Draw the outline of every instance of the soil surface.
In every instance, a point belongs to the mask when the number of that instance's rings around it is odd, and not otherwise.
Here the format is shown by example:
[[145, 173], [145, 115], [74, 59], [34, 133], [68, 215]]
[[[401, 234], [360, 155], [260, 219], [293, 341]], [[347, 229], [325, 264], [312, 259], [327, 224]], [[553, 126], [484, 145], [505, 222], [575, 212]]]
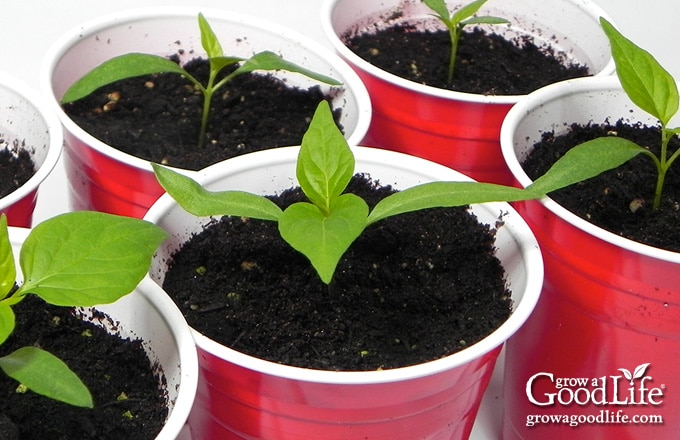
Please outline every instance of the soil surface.
[[[95, 403], [95, 409], [78, 408], [28, 392], [24, 394], [16, 393], [17, 382], [0, 373], [0, 440], [87, 440], [153, 439], [161, 429], [167, 416], [167, 396], [160, 386], [162, 379], [151, 365], [139, 341], [124, 340], [110, 335], [101, 328], [78, 319], [69, 308], [50, 306], [35, 296], [30, 295], [14, 308], [17, 318], [17, 326], [13, 334], [0, 348], [0, 355], [5, 355], [23, 346], [37, 345], [64, 360], [89, 388]], [[18, 438], [11, 435], [19, 430]]]
[[0, 198], [4, 197], [13, 192], [29, 180], [36, 172], [34, 164], [27, 149], [8, 148], [0, 138]]
[[[671, 168], [666, 177], [661, 208], [657, 210], [651, 209], [656, 185], [657, 174], [655, 166], [648, 156], [640, 155], [622, 166], [582, 183], [551, 193], [549, 196], [567, 209], [596, 225], [630, 239], [659, 248], [680, 252], [680, 169], [677, 165]], [[659, 128], [640, 125], [632, 125], [619, 121], [614, 124], [607, 123], [582, 126], [574, 123], [567, 134], [556, 136], [552, 133], [546, 133], [522, 165], [529, 177], [534, 179], [541, 175], [560, 157], [571, 148], [585, 141], [615, 133], [619, 136], [633, 141], [658, 155], [661, 137]], [[675, 136], [669, 144], [669, 155], [680, 146], [680, 140]]]
[[[429, 210], [392, 217], [372, 225], [350, 248], [341, 261], [330, 286], [323, 284], [305, 257], [295, 251], [281, 239], [275, 223], [246, 219], [225, 217], [191, 238], [176, 255], [163, 285], [183, 311], [190, 325], [212, 339], [245, 353], [284, 364], [326, 370], [377, 370], [411, 365], [443, 357], [470, 346], [497, 328], [510, 315], [511, 301], [500, 262], [493, 255], [496, 225], [482, 225], [462, 207]], [[370, 206], [394, 190], [389, 187], [375, 188], [375, 183], [357, 175], [347, 190], [362, 196]], [[304, 198], [298, 188], [271, 198], [283, 207]]]
[[415, 26], [404, 23], [375, 31], [343, 36], [343, 40], [348, 47], [359, 56], [377, 67], [403, 78], [419, 83], [440, 88], [485, 95], [523, 95], [549, 84], [571, 78], [589, 76], [588, 67], [570, 62], [559, 55], [549, 47], [539, 47], [527, 37], [516, 41], [511, 41], [502, 36], [477, 28], [464, 31], [460, 39], [456, 60], [453, 81], [447, 84], [447, 73], [451, 43], [448, 31], [431, 31], [419, 30]]
[[[217, 92], [212, 101], [206, 145], [198, 149], [201, 113], [203, 97], [185, 78], [177, 74], [169, 73], [137, 77], [115, 82], [76, 102], [64, 105], [64, 111], [82, 128], [96, 138], [117, 149], [140, 158], [181, 168], [196, 170], [237, 155], [279, 146], [299, 145], [319, 102], [324, 99], [331, 101], [332, 95], [325, 95], [319, 86], [303, 89], [290, 87], [283, 81], [271, 75], [254, 73], [239, 75]], [[203, 83], [207, 83], [208, 60], [197, 58], [182, 66]], [[341, 109], [334, 109], [335, 118], [339, 121]], [[220, 78], [234, 69], [225, 68]]]

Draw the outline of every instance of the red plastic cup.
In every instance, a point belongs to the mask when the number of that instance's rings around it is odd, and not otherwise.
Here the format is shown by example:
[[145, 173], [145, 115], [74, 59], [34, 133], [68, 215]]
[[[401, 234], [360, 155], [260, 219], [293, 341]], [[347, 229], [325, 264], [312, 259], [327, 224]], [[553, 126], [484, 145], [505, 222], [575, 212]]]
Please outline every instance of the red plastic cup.
[[[421, 2], [405, 2], [401, 0], [325, 0], [321, 12], [324, 32], [336, 51], [354, 68], [366, 85], [373, 103], [373, 117], [363, 145], [380, 147], [406, 153], [446, 165], [479, 181], [510, 184], [513, 180], [500, 151], [500, 127], [507, 112], [522, 96], [515, 95], [501, 96], [480, 95], [440, 89], [412, 82], [386, 72], [365, 61], [347, 48], [341, 39], [347, 31], [355, 32], [389, 26], [398, 22], [420, 20], [424, 29], [438, 26], [432, 11]], [[599, 16], [608, 17], [599, 7], [587, 0], [505, 0], [501, 2], [490, 2], [483, 7], [483, 14], [506, 17], [512, 22], [511, 26], [496, 26], [491, 29], [507, 36], [530, 35], [539, 43], [548, 43], [567, 58], [589, 66], [596, 75], [610, 75], [615, 71], [608, 42], [598, 23]], [[448, 1], [451, 11], [466, 2]]]
[[[341, 122], [348, 140], [351, 144], [359, 143], [366, 133], [370, 121], [371, 107], [367, 91], [356, 74], [333, 52], [304, 36], [275, 24], [232, 12], [191, 7], [164, 7], [127, 11], [103, 17], [83, 24], [63, 35], [47, 52], [41, 74], [41, 83], [66, 131], [65, 162], [73, 210], [88, 209], [141, 218], [163, 192], [153, 175], [150, 164], [146, 161], [120, 151], [94, 138], [74, 123], [61, 108], [59, 100], [69, 86], [91, 69], [112, 57], [132, 52], [172, 55], [183, 49], [183, 61], [206, 54], [201, 45], [197, 18], [200, 11], [205, 15], [229, 55], [247, 57], [264, 50], [274, 51], [288, 60], [341, 81], [343, 86], [333, 87], [333, 107], [342, 108]], [[318, 84], [327, 93], [331, 88], [300, 75], [281, 71], [275, 74], [292, 86], [307, 87]], [[192, 171], [176, 170], [192, 176]]]
[[[542, 267], [539, 250], [526, 224], [507, 203], [475, 205], [472, 210], [482, 223], [494, 224], [503, 212], [504, 226], [497, 231], [497, 254], [505, 269], [515, 306], [510, 318], [488, 337], [464, 350], [441, 359], [413, 366], [382, 371], [350, 372], [324, 371], [287, 366], [259, 359], [225, 347], [195, 331], [199, 357], [200, 378], [196, 401], [189, 421], [194, 440], [209, 439], [326, 439], [330, 440], [367, 438], [388, 440], [439, 439], [467, 439], [472, 429], [482, 397], [491, 377], [497, 357], [505, 340], [520, 327], [531, 312], [542, 284]], [[287, 147], [242, 156], [207, 168], [201, 172], [199, 181], [210, 190], [241, 190], [262, 194], [271, 194], [293, 186], [298, 148]], [[354, 147], [358, 172], [366, 172], [382, 183], [404, 188], [434, 180], [467, 180], [464, 176], [441, 165], [399, 153], [375, 148]], [[170, 255], [194, 233], [200, 231], [211, 219], [194, 217], [181, 209], [168, 195], [164, 195], [153, 206], [145, 218], [167, 230], [171, 237], [161, 246], [152, 264], [151, 277], [161, 285]], [[268, 179], [258, 178], [265, 173]]]
[[[680, 379], [677, 373], [680, 356], [680, 254], [655, 248], [626, 239], [595, 226], [568, 211], [549, 198], [519, 204], [515, 206], [535, 233], [542, 250], [545, 263], [545, 278], [543, 292], [536, 309], [523, 328], [507, 342], [505, 362], [503, 439], [586, 439], [669, 440], [680, 437]], [[531, 94], [510, 111], [501, 131], [501, 141], [508, 164], [521, 186], [531, 183], [519, 164], [544, 132], [554, 130], [558, 136], [572, 123], [599, 123], [621, 119], [655, 125], [655, 120], [632, 104], [623, 91], [616, 77], [576, 80], [550, 86]]]
[[0, 213], [4, 213], [10, 226], [31, 228], [33, 215], [36, 205], [39, 186], [52, 171], [58, 162], [62, 147], [62, 131], [59, 121], [41, 97], [26, 84], [13, 77], [0, 72], [0, 136], [10, 149], [27, 150], [33, 162], [36, 172], [27, 182], [11, 193], [0, 199]]

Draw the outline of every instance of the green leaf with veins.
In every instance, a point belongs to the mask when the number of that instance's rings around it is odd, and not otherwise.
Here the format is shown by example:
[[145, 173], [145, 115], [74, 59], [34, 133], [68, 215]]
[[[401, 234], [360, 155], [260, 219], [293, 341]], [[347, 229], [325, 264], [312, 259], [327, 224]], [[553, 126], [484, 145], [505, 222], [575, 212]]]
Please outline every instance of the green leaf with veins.
[[0, 215], [0, 300], [4, 299], [9, 294], [15, 283], [16, 279], [16, 271], [15, 262], [10, 241], [9, 239], [7, 219], [4, 213]]
[[354, 173], [355, 161], [347, 142], [335, 125], [328, 102], [324, 101], [319, 104], [302, 142], [297, 161], [296, 174], [302, 190], [311, 203], [304, 202], [295, 204], [287, 208], [279, 220], [279, 230], [283, 239], [309, 259], [324, 283], [330, 283], [337, 264], [342, 256], [367, 225], [368, 207], [364, 200], [353, 194], [343, 194]]
[[241, 74], [259, 70], [271, 71], [282, 70], [301, 74], [315, 80], [331, 85], [341, 85], [342, 83], [329, 76], [314, 72], [299, 65], [288, 61], [284, 59], [280, 56], [270, 51], [264, 51], [255, 54], [244, 62], [232, 75]]
[[623, 89], [632, 102], [644, 111], [657, 118], [661, 126], [661, 142], [658, 156], [647, 149], [640, 147], [643, 151], [653, 162], [657, 170], [657, 180], [654, 192], [653, 209], [658, 209], [661, 204], [662, 196], [666, 175], [670, 167], [680, 155], [680, 148], [670, 154], [668, 148], [670, 140], [679, 132], [678, 128], [669, 128], [668, 124], [677, 113], [680, 106], [680, 98], [675, 79], [658, 62], [650, 53], [639, 47], [620, 33], [605, 19], [601, 17], [600, 22], [609, 40], [617, 74]]
[[437, 207], [446, 207], [465, 206], [471, 204], [499, 201], [511, 201], [526, 200], [528, 195], [527, 191], [523, 189], [487, 183], [467, 182], [432, 182], [411, 187], [392, 194], [379, 202], [370, 213], [367, 221], [371, 224], [395, 215]]
[[222, 47], [216, 35], [210, 26], [208, 22], [202, 13], [199, 13], [198, 18], [199, 28], [201, 35], [201, 43], [203, 48], [206, 52], [208, 58], [222, 57], [224, 54]]
[[8, 231], [7, 219], [4, 213], [0, 215], [0, 346], [10, 336], [15, 326], [15, 316], [11, 308], [15, 301], [9, 295], [15, 285], [16, 277], [16, 267]]
[[242, 191], [231, 191], [211, 192], [206, 190], [199, 184], [192, 179], [162, 166], [151, 163], [152, 167], [158, 181], [165, 191], [188, 212], [197, 216], [218, 216], [226, 215], [276, 221], [283, 211], [273, 202], [265, 197]]
[[423, 0], [424, 4], [436, 13], [436, 17], [447, 27], [451, 43], [447, 73], [447, 81], [450, 85], [453, 79], [455, 66], [456, 56], [458, 49], [459, 41], [465, 26], [473, 24], [506, 24], [510, 22], [503, 18], [491, 16], [487, 16], [473, 17], [488, 0], [477, 0], [465, 5], [452, 14], [449, 11], [445, 0]]
[[296, 167], [296, 176], [302, 190], [312, 203], [318, 206], [324, 214], [329, 214], [332, 203], [346, 188], [354, 173], [355, 161], [345, 139], [339, 130], [330, 128], [336, 125], [328, 104], [324, 101], [317, 108], [308, 129], [303, 137]]
[[639, 154], [644, 153], [644, 149], [640, 148], [637, 144], [626, 139], [614, 136], [608, 136], [585, 142], [572, 148], [563, 156], [542, 176], [536, 179], [528, 189], [538, 194], [546, 194], [596, 176], [607, 170], [617, 168]]
[[324, 283], [330, 283], [338, 263], [351, 244], [360, 236], [367, 224], [368, 206], [361, 198], [353, 194], [345, 194], [334, 200], [333, 205], [328, 214], [323, 213], [315, 204], [301, 202], [294, 204], [285, 210], [279, 221], [279, 230], [282, 238], [294, 248], [308, 258]]
[[114, 302], [134, 289], [147, 272], [154, 252], [167, 235], [162, 229], [146, 221], [102, 213], [79, 211], [60, 215], [38, 225], [32, 230], [22, 246], [19, 259], [24, 281], [15, 295], [30, 293], [37, 295], [49, 303], [60, 306], [89, 306]]
[[[444, 22], [449, 28], [452, 22], [450, 12], [449, 14], [448, 6], [444, 0], [423, 0], [423, 3], [431, 9], [436, 13], [438, 18]], [[481, 0], [482, 2], [485, 0]], [[474, 14], [474, 12], [471, 13]]]
[[[167, 235], [162, 229], [146, 221], [96, 212], [79, 211], [64, 214], [48, 219], [32, 229], [21, 247], [19, 262], [24, 280], [22, 285], [10, 296], [5, 291], [0, 298], [0, 344], [4, 343], [15, 329], [16, 322], [12, 306], [18, 303], [28, 294], [36, 294], [49, 303], [60, 306], [89, 306], [111, 302], [131, 292], [148, 271], [153, 253]], [[0, 358], [0, 367], [6, 374], [37, 393], [73, 405], [91, 408], [94, 404], [87, 388], [65, 363], [53, 355], [36, 347], [25, 347]], [[5, 215], [0, 215], [0, 264], [2, 291], [16, 283], [16, 271]]]
[[611, 137], [591, 141], [574, 147], [554, 164], [546, 173], [525, 189], [480, 182], [432, 182], [408, 188], [387, 197], [378, 203], [370, 214], [368, 220], [372, 223], [394, 215], [435, 207], [449, 207], [500, 201], [511, 202], [541, 198], [547, 194], [570, 185], [595, 177], [605, 171], [619, 166], [643, 152], [636, 144], [621, 138]]
[[0, 345], [2, 345], [12, 333], [15, 327], [15, 316], [10, 303], [9, 305], [9, 301], [3, 300], [5, 301], [0, 301]]
[[92, 396], [87, 388], [77, 376], [63, 361], [46, 351], [36, 347], [24, 347], [0, 358], [0, 368], [10, 377], [14, 379], [35, 393], [79, 407], [92, 408], [93, 404]]
[[[478, 12], [481, 8], [488, 0], [476, 0], [462, 7], [453, 14], [451, 18], [452, 23], [456, 25], [471, 17]], [[446, 4], [445, 0], [438, 0], [444, 4], [443, 8], [446, 8]], [[432, 0], [428, 1], [426, 0], [426, 3], [430, 3]]]
[[61, 99], [61, 103], [69, 103], [88, 96], [99, 88], [117, 81], [129, 78], [159, 73], [170, 72], [184, 75], [185, 71], [176, 63], [164, 57], [149, 54], [137, 53], [129, 53], [109, 59], [90, 71], [78, 80], [68, 89]]
[[660, 65], [650, 53], [639, 47], [620, 33], [605, 19], [601, 17], [600, 22], [610, 42], [612, 53], [616, 66], [616, 71], [622, 86], [629, 98], [639, 107], [659, 120], [665, 126], [669, 123], [671, 118], [677, 113], [679, 106], [679, 95], [676, 82], [670, 73]]

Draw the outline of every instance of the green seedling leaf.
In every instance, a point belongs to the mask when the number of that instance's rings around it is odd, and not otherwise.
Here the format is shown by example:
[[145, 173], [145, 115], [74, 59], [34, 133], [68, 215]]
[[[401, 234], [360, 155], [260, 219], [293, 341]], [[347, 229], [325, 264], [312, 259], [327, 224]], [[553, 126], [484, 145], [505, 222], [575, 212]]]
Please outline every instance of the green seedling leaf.
[[437, 16], [447, 28], [449, 32], [451, 43], [448, 67], [447, 72], [447, 80], [450, 85], [453, 79], [455, 64], [459, 41], [464, 27], [471, 24], [506, 24], [510, 22], [504, 18], [489, 16], [473, 17], [488, 0], [476, 0], [463, 6], [451, 15], [445, 0], [423, 0], [426, 6], [435, 12]]
[[194, 180], [169, 169], [156, 164], [151, 164], [157, 179], [166, 192], [188, 212], [197, 216], [209, 216], [226, 215], [253, 218], [265, 220], [277, 221], [282, 213], [281, 209], [269, 199], [261, 196], [241, 191], [234, 191], [212, 192], [206, 190]]
[[546, 173], [525, 189], [479, 182], [436, 182], [424, 184], [409, 188], [389, 196], [378, 203], [370, 214], [368, 221], [372, 223], [394, 215], [436, 207], [449, 207], [500, 201], [511, 202], [541, 198], [549, 193], [565, 187], [591, 178], [621, 165], [644, 151], [634, 143], [622, 138], [610, 137], [593, 140], [575, 147], [558, 160]]
[[[30, 232], [20, 250], [19, 264], [23, 273], [24, 282], [11, 296], [0, 297], [0, 344], [4, 343], [15, 329], [15, 316], [11, 307], [21, 301], [28, 294], [35, 294], [52, 304], [60, 306], [89, 306], [111, 302], [132, 291], [147, 272], [154, 252], [167, 234], [155, 225], [141, 220], [96, 212], [81, 211], [64, 214], [50, 219], [37, 226]], [[0, 368], [7, 375], [38, 394], [73, 405], [91, 408], [94, 404], [87, 388], [66, 364], [53, 355], [36, 347], [25, 347], [0, 358]], [[5, 216], [0, 216], [0, 268], [3, 274], [2, 282], [13, 286], [16, 281], [16, 268], [10, 259], [11, 251]]]
[[[206, 52], [210, 67], [209, 79], [205, 85], [179, 65], [164, 57], [148, 54], [131, 53], [112, 58], [96, 67], [75, 83], [68, 89], [61, 100], [62, 104], [69, 103], [85, 97], [101, 87], [126, 78], [159, 73], [175, 73], [181, 75], [193, 84], [196, 89], [202, 93], [203, 97], [198, 142], [199, 149], [205, 144], [212, 98], [215, 92], [237, 76], [257, 70], [284, 70], [304, 75], [312, 79], [332, 85], [340, 85], [340, 82], [328, 76], [320, 74], [285, 60], [272, 52], [266, 51], [259, 53], [248, 59], [224, 55], [222, 46], [205, 17], [199, 13], [198, 24], [201, 36], [201, 44]], [[226, 67], [237, 63], [243, 63], [238, 68], [217, 82], [218, 75]]]
[[199, 13], [198, 18], [199, 27], [201, 35], [201, 43], [209, 59], [211, 58], [222, 57], [224, 54], [222, 47], [215, 33], [202, 13]]
[[484, 16], [480, 17], [476, 17], [465, 21], [465, 25], [478, 24], [507, 24], [510, 22], [507, 20], [502, 18], [491, 16]]
[[[241, 62], [245, 61], [245, 59], [240, 57], [235, 57], [222, 56], [222, 57], [210, 58], [211, 69], [215, 71], [215, 75], [220, 71], [228, 66]], [[234, 77], [232, 76], [230, 79]]]
[[199, 23], [199, 27], [201, 34], [201, 43], [208, 57], [211, 68], [212, 74], [215, 75], [224, 68], [230, 65], [240, 62], [245, 61], [245, 58], [228, 56], [224, 56], [223, 49], [215, 33], [202, 13], [199, 13], [198, 19]]
[[295, 203], [285, 210], [279, 221], [279, 230], [282, 238], [294, 248], [308, 258], [324, 283], [329, 284], [339, 261], [349, 247], [364, 230], [368, 213], [368, 207], [362, 199], [352, 194], [346, 194], [336, 198], [329, 214], [325, 214], [315, 205], [308, 203]]
[[467, 182], [432, 182], [408, 188], [393, 194], [380, 201], [371, 212], [368, 219], [370, 224], [392, 216], [424, 209], [439, 207], [452, 207], [498, 201], [513, 201], [526, 200], [530, 195], [523, 189], [487, 183]]
[[[274, 204], [260, 195], [245, 196], [237, 203], [233, 192], [209, 193], [188, 177], [154, 166], [157, 177], [168, 193], [185, 209], [198, 215], [234, 215], [233, 204], [238, 204], [239, 215], [277, 221], [281, 237], [295, 249], [307, 257], [324, 283], [330, 283], [338, 263], [346, 251], [368, 225], [394, 215], [431, 208], [461, 206], [496, 201], [517, 201], [541, 198], [549, 192], [591, 177], [618, 166], [645, 150], [625, 140], [618, 138], [608, 138], [603, 141], [590, 142], [573, 149], [559, 160], [545, 175], [525, 189], [487, 183], [469, 182], [436, 182], [423, 184], [392, 194], [378, 203], [370, 214], [366, 203], [356, 195], [345, 193], [346, 187], [354, 173], [355, 162], [351, 150], [333, 120], [329, 105], [323, 101], [319, 105], [301, 146], [296, 171], [301, 188], [310, 201], [293, 204], [282, 213], [276, 208], [259, 208], [262, 199]], [[255, 215], [247, 215], [246, 205], [251, 205]]]
[[296, 203], [285, 210], [279, 221], [279, 230], [283, 239], [294, 248], [306, 256], [317, 271], [323, 282], [330, 283], [337, 264], [350, 245], [364, 230], [368, 213], [368, 206], [362, 199], [352, 194], [343, 194], [354, 173], [355, 161], [347, 142], [337, 128], [328, 103], [323, 101], [318, 106], [308, 129], [304, 136], [298, 157], [296, 173], [301, 189], [312, 203]]
[[69, 368], [65, 363], [50, 353], [36, 347], [23, 347], [6, 356], [0, 358], [0, 368], [10, 377], [16, 380], [38, 394], [76, 406], [90, 408], [94, 407], [92, 397], [86, 386], [81, 381]]
[[10, 307], [18, 300], [8, 297], [14, 286], [16, 281], [16, 266], [9, 237], [7, 221], [5, 214], [0, 214], [0, 345], [2, 345], [11, 334], [15, 327], [15, 315]]
[[4, 214], [0, 214], [0, 300], [4, 299], [9, 294], [15, 283], [16, 279], [16, 267], [8, 232], [7, 218]]
[[570, 150], [561, 158], [542, 176], [538, 178], [527, 189], [532, 195], [541, 196], [551, 192], [594, 177], [608, 170], [616, 168], [625, 163], [645, 150], [629, 140], [613, 136], [595, 139], [578, 145]]
[[0, 301], [0, 345], [2, 345], [12, 333], [15, 327], [15, 316], [13, 311], [9, 304], [5, 301]]
[[82, 211], [64, 214], [45, 221], [34, 228], [26, 239], [20, 253], [20, 266], [24, 276], [24, 282], [17, 292], [36, 294], [49, 303], [60, 306], [90, 306], [113, 302], [132, 291], [148, 271], [152, 255], [167, 235], [162, 229], [148, 222], [102, 213]]
[[600, 22], [610, 42], [613, 57], [615, 61], [618, 76], [622, 86], [626, 93], [633, 102], [642, 109], [658, 119], [665, 127], [671, 119], [677, 112], [679, 107], [679, 99], [677, 86], [675, 81], [668, 71], [662, 67], [650, 53], [639, 47], [620, 33], [605, 18], [600, 18]]
[[251, 72], [258, 70], [272, 71], [279, 70], [283, 70], [295, 73], [299, 73], [318, 81], [331, 85], [341, 85], [342, 83], [331, 77], [317, 73], [284, 59], [280, 56], [270, 51], [264, 51], [256, 54], [244, 62], [231, 76]]
[[[451, 22], [451, 17], [445, 0], [422, 0], [426, 5], [436, 13], [438, 18], [448, 25], [446, 26], [450, 28]], [[482, 3], [486, 0], [480, 0]], [[471, 13], [474, 14], [474, 12]]]
[[322, 101], [318, 106], [308, 129], [303, 138], [297, 163], [296, 176], [305, 195], [326, 215], [330, 214], [331, 204], [343, 192], [353, 176], [355, 164], [354, 158], [342, 134], [335, 128], [335, 123], [329, 106], [326, 101]]
[[101, 87], [123, 79], [151, 74], [167, 72], [172, 72], [180, 74], [186, 73], [180, 66], [166, 58], [154, 55], [137, 53], [130, 53], [113, 58], [99, 65], [77, 81], [67, 90], [61, 100], [62, 104], [75, 101], [89, 95]]
[[668, 124], [677, 113], [680, 106], [680, 99], [675, 79], [658, 62], [650, 53], [639, 47], [620, 33], [605, 19], [601, 17], [600, 22], [604, 31], [610, 42], [612, 54], [617, 68], [617, 74], [624, 91], [634, 104], [657, 119], [661, 126], [661, 143], [658, 156], [647, 149], [640, 147], [653, 162], [657, 170], [657, 180], [654, 192], [653, 209], [658, 209], [661, 204], [666, 175], [670, 167], [680, 155], [680, 149], [670, 154], [667, 148], [671, 139], [680, 132], [677, 128], [669, 128]]
[[[478, 12], [481, 8], [488, 0], [476, 0], [462, 7], [452, 15], [452, 23], [457, 24], [471, 17]], [[444, 0], [440, 1], [444, 4], [444, 8], [446, 8], [446, 4]]]

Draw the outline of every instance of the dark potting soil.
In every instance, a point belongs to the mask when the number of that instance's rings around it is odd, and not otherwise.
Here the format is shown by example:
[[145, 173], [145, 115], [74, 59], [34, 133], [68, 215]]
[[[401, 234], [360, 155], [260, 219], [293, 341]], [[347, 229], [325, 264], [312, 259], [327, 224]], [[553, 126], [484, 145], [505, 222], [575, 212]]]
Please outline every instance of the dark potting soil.
[[29, 180], [36, 172], [34, 164], [28, 151], [25, 147], [17, 148], [6, 148], [3, 144], [2, 138], [0, 141], [0, 198], [4, 197], [13, 192]]
[[451, 42], [448, 31], [425, 31], [407, 23], [403, 23], [374, 31], [343, 36], [343, 42], [357, 55], [379, 68], [400, 77], [419, 83], [439, 88], [484, 95], [523, 95], [549, 84], [571, 78], [589, 76], [588, 67], [565, 60], [550, 47], [539, 47], [528, 37], [511, 41], [502, 36], [478, 28], [464, 31], [459, 41], [453, 80], [450, 85], [446, 82]]
[[[95, 409], [78, 408], [40, 396], [29, 391], [22, 394], [16, 392], [18, 383], [0, 373], [0, 428], [0, 438], [4, 440], [86, 440], [154, 439], [162, 428], [167, 415], [167, 396], [161, 385], [164, 380], [161, 373], [151, 365], [140, 341], [125, 340], [110, 335], [100, 327], [82, 321], [68, 308], [51, 306], [33, 295], [29, 296], [13, 308], [17, 317], [17, 326], [13, 334], [0, 348], [0, 355], [6, 355], [21, 347], [37, 345], [62, 359], [86, 384], [93, 396]], [[16, 438], [9, 435], [17, 428], [20, 435]]]
[[[548, 195], [565, 208], [596, 225], [624, 237], [659, 248], [680, 252], [680, 170], [678, 166], [671, 167], [667, 175], [660, 209], [652, 209], [657, 172], [654, 163], [644, 155], [638, 156], [617, 169], [609, 171], [589, 180], [552, 193]], [[613, 124], [608, 123], [584, 125], [572, 124], [568, 133], [556, 136], [552, 132], [543, 134], [542, 138], [522, 165], [529, 177], [534, 179], [543, 174], [554, 162], [571, 148], [581, 143], [598, 137], [616, 134], [647, 148], [655, 154], [659, 154], [661, 134], [659, 128], [639, 124], [633, 125], [620, 120]], [[680, 146], [680, 140], [674, 136], [669, 145], [669, 155]]]
[[[186, 169], [197, 170], [226, 159], [246, 153], [281, 146], [299, 145], [319, 102], [325, 99], [331, 102], [332, 96], [324, 93], [318, 85], [305, 89], [290, 87], [283, 81], [271, 75], [254, 73], [237, 76], [215, 94], [211, 108], [206, 145], [198, 148], [198, 144], [203, 97], [190, 82], [178, 74], [168, 73], [125, 79], [101, 88], [86, 98], [63, 106], [65, 112], [82, 128], [96, 138], [121, 151], [146, 160]], [[208, 60], [197, 58], [182, 66], [203, 83], [207, 82]], [[339, 121], [341, 109], [334, 109], [335, 121]], [[226, 68], [219, 78], [234, 69]]]
[[[511, 310], [510, 294], [506, 287], [502, 267], [494, 255], [495, 225], [482, 225], [462, 207], [429, 210], [392, 217], [370, 226], [350, 248], [341, 261], [330, 286], [324, 285], [305, 258], [281, 240], [275, 222], [226, 217], [214, 223], [188, 241], [175, 255], [163, 285], [183, 311], [190, 325], [210, 338], [244, 353], [288, 365], [327, 370], [378, 370], [411, 365], [443, 357], [470, 346], [490, 333], [508, 318]], [[370, 206], [394, 190], [389, 187], [375, 188], [375, 183], [356, 176], [348, 190], [363, 197]], [[298, 189], [286, 191], [273, 198], [282, 208], [304, 198]]]

